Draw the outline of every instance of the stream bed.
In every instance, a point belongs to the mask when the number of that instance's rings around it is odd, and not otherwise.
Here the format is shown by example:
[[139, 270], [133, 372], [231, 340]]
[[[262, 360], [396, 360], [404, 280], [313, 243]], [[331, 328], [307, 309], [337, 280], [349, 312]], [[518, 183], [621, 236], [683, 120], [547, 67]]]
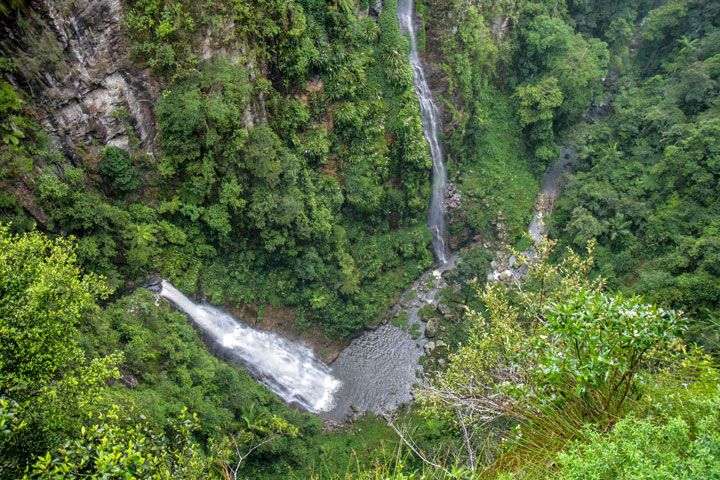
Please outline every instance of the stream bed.
[[[150, 289], [186, 315], [195, 326], [202, 331], [210, 349], [219, 357], [245, 367], [257, 381], [266, 386], [288, 404], [304, 411], [312, 412], [335, 422], [346, 421], [349, 416], [369, 411], [380, 414], [394, 410], [412, 400], [412, 388], [422, 371], [420, 360], [426, 340], [424, 334], [425, 325], [418, 312], [427, 305], [437, 306], [441, 290], [448, 286], [442, 274], [455, 267], [456, 256], [452, 256], [443, 265], [422, 275], [389, 311], [378, 329], [365, 331], [346, 348], [330, 366], [323, 364], [308, 346], [285, 339], [276, 334], [255, 329], [236, 319], [221, 309], [205, 303], [195, 303], [165, 280]], [[393, 324], [393, 319], [403, 318], [402, 326]]]

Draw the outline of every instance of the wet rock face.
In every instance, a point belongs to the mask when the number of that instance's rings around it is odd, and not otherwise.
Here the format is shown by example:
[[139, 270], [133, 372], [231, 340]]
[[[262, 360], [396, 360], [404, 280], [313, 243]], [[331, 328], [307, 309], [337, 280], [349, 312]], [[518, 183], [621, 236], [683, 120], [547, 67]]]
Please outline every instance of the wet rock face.
[[[369, 9], [369, 15], [373, 18], [378, 18], [382, 12], [382, 0], [375, 0], [374, 5], [370, 6]], [[370, 4], [373, 4], [371, 0]]]
[[56, 136], [65, 154], [75, 160], [77, 156], [75, 145], [114, 145], [126, 149], [131, 141], [138, 141], [142, 149], [149, 149], [155, 137], [153, 104], [158, 87], [149, 77], [149, 72], [139, 70], [131, 64], [128, 56], [129, 46], [122, 28], [124, 12], [120, 0], [37, 0], [32, 3], [32, 12], [24, 30], [13, 24], [6, 32], [11, 41], [3, 46], [3, 55], [15, 58], [30, 57], [43, 59], [39, 67], [20, 67], [11, 80], [22, 89], [33, 93], [45, 109], [45, 117], [41, 120], [45, 129]]

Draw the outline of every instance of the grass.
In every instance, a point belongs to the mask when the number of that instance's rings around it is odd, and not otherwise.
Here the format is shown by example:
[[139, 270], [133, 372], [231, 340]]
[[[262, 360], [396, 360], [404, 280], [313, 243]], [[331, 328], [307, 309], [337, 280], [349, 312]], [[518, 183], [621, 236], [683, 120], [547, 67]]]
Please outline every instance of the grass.
[[416, 323], [411, 326], [411, 327], [409, 331], [410, 335], [412, 335], [413, 339], [417, 339], [420, 335], [420, 324]]
[[408, 324], [408, 320], [407, 313], [403, 313], [399, 316], [391, 319], [391, 324], [396, 327], [405, 329], [406, 328]]
[[314, 447], [315, 451], [312, 457], [312, 463], [306, 465], [304, 469], [298, 469], [290, 472], [289, 478], [298, 479], [315, 479], [319, 480], [349, 478], [375, 465], [384, 464], [394, 457], [398, 444], [398, 439], [395, 433], [387, 424], [385, 420], [373, 414], [365, 414], [354, 423], [348, 427], [325, 433], [318, 441]]

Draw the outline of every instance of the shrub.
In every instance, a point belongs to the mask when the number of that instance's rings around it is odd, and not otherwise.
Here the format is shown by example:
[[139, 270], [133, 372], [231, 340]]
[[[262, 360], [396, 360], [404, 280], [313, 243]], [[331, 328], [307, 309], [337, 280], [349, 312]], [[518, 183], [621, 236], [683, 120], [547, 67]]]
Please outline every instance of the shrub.
[[567, 479], [609, 480], [618, 478], [655, 479], [681, 478], [699, 480], [720, 478], [720, 400], [716, 396], [714, 412], [697, 423], [695, 430], [681, 418], [674, 418], [664, 424], [659, 424], [647, 419], [628, 418], [621, 420], [609, 434], [605, 435], [589, 429], [584, 431], [583, 440], [573, 444], [571, 448], [559, 457], [561, 468], [556, 478]]
[[136, 167], [132, 163], [130, 156], [127, 152], [117, 147], [109, 146], [104, 149], [103, 153], [105, 161], [101, 167], [100, 173], [109, 181], [112, 194], [123, 195], [133, 192], [137, 189], [141, 182], [140, 175]]

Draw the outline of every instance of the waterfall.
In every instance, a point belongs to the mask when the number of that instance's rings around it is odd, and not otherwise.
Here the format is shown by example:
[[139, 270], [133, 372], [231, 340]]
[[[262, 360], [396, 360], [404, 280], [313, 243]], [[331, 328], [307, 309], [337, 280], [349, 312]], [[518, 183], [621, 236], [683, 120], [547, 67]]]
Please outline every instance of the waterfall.
[[429, 144], [432, 160], [432, 177], [431, 194], [427, 217], [427, 224], [433, 238], [433, 250], [438, 261], [443, 264], [447, 262], [447, 254], [445, 244], [445, 232], [446, 234], [444, 200], [447, 187], [447, 177], [442, 148], [438, 136], [441, 125], [439, 112], [435, 104], [423, 70], [417, 44], [417, 39], [414, 22], [414, 5], [413, 0], [398, 0], [397, 11], [398, 20], [401, 28], [407, 35], [410, 42], [410, 49], [409, 60], [414, 73], [415, 88], [420, 104], [424, 134]]
[[329, 410], [333, 407], [333, 395], [341, 383], [331, 375], [327, 366], [315, 359], [313, 352], [310, 348], [287, 340], [272, 333], [256, 330], [241, 322], [221, 310], [206, 304], [195, 304], [168, 282], [163, 279], [159, 294], [182, 312], [216, 344], [224, 358], [242, 365], [248, 369], [253, 376], [287, 403], [294, 403], [311, 412], [321, 412]]

